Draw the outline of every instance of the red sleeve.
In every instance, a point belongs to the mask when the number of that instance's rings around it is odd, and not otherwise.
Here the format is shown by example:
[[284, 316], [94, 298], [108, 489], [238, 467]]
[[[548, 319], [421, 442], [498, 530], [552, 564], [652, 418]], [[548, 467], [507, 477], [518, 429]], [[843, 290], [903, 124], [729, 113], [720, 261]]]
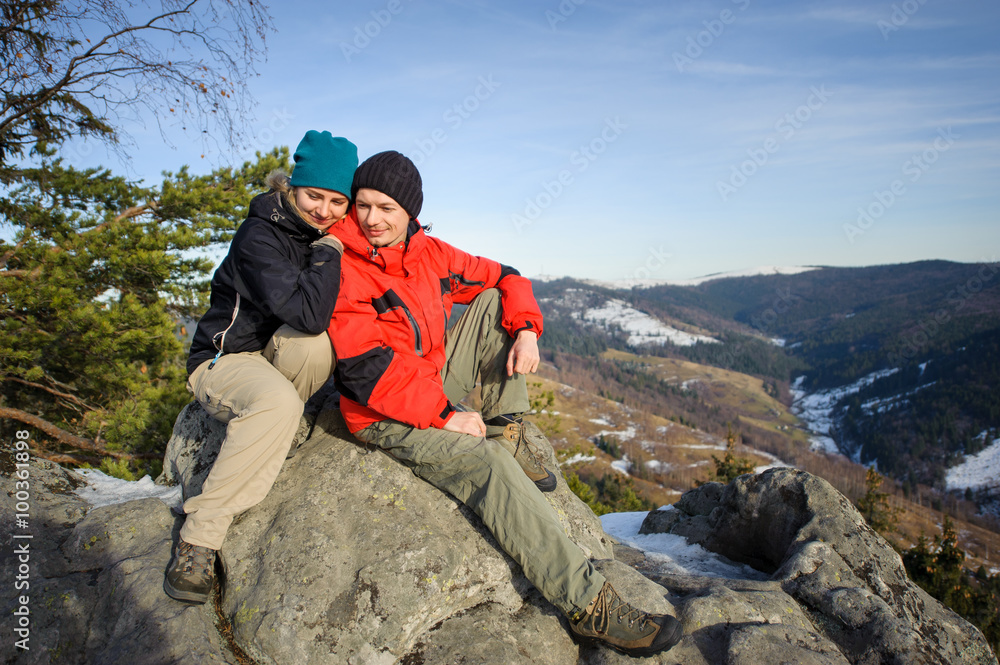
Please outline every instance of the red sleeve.
[[517, 333], [526, 329], [536, 332], [539, 337], [543, 330], [543, 318], [533, 292], [530, 280], [521, 276], [517, 270], [494, 261], [466, 253], [434, 238], [435, 243], [448, 260], [453, 301], [458, 303], [467, 304], [486, 289], [496, 288], [500, 289], [503, 308], [503, 326], [512, 337], [516, 337]]

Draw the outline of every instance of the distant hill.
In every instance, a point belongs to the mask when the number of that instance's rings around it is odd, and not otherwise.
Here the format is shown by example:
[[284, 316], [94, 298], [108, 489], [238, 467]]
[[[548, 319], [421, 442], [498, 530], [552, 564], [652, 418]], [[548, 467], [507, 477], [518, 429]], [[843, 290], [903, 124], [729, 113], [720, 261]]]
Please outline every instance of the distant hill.
[[593, 357], [609, 348], [684, 359], [769, 379], [774, 390], [785, 395], [793, 379], [806, 392], [835, 389], [872, 376], [865, 386], [833, 403], [831, 436], [841, 450], [864, 462], [877, 462], [881, 470], [912, 484], [920, 482], [943, 487], [946, 468], [995, 439], [1000, 428], [1000, 400], [992, 393], [1000, 383], [1000, 264], [966, 264], [943, 261], [858, 268], [821, 268], [778, 274], [720, 277], [688, 286], [667, 284], [623, 289], [604, 284], [566, 279], [535, 282], [535, 289], [546, 316], [546, 331], [540, 343], [546, 350]]

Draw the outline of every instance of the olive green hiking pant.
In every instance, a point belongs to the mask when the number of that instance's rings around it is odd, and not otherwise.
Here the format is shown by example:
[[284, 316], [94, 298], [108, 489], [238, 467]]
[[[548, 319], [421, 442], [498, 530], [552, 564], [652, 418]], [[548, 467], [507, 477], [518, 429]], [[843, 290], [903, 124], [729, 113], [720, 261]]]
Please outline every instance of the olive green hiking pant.
[[[377, 446], [413, 469], [413, 473], [464, 502], [480, 517], [502, 547], [516, 561], [545, 598], [570, 617], [585, 608], [599, 593], [605, 581], [577, 545], [568, 538], [549, 503], [509, 453], [496, 441], [435, 428], [420, 429], [392, 420], [383, 420], [356, 433], [357, 439]], [[507, 376], [505, 367], [512, 340], [502, 326], [499, 291], [489, 289], [476, 299], [449, 333], [446, 342], [447, 362], [442, 372], [445, 392], [454, 404], [466, 396], [480, 379], [482, 384], [484, 420], [505, 413], [522, 413], [529, 408], [524, 375]]]
[[226, 435], [218, 455], [203, 485], [202, 493], [185, 501], [183, 508], [187, 516], [180, 532], [181, 539], [191, 544], [219, 550], [234, 516], [263, 500], [273, 485], [293, 441], [304, 407], [304, 402], [329, 379], [334, 363], [333, 347], [327, 334], [308, 335], [286, 325], [279, 328], [262, 352], [225, 354], [210, 368], [212, 361], [201, 363], [189, 377], [188, 388], [209, 414], [227, 424]]

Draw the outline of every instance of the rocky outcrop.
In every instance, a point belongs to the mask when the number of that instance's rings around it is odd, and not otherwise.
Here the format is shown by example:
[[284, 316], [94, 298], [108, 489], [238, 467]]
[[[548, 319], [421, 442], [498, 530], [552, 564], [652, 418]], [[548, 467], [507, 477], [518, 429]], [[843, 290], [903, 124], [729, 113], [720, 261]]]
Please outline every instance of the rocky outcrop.
[[[685, 494], [672, 509], [649, 513], [639, 533], [673, 533], [726, 557], [770, 574], [770, 581], [747, 592], [727, 583], [725, 594], [733, 599], [726, 609], [731, 629], [712, 628], [712, 641], [728, 641], [730, 654], [754, 642], [776, 656], [790, 640], [816, 653], [816, 658], [799, 662], [870, 664], [885, 663], [990, 663], [996, 661], [978, 630], [909, 581], [898, 553], [866, 524], [849, 500], [822, 479], [800, 471], [784, 468], [740, 477], [726, 486], [713, 482]], [[677, 593], [694, 591], [690, 580], [659, 577], [658, 581]], [[785, 598], [776, 603], [764, 602], [765, 597]]]
[[[31, 494], [28, 528], [15, 531], [30, 534], [28, 588], [17, 592], [28, 597], [29, 618], [27, 650], [15, 648], [8, 625], [16, 600], [11, 594], [4, 594], [2, 612], [6, 638], [2, 647], [3, 662], [21, 664], [114, 665], [139, 662], [144, 665], [238, 663], [216, 628], [217, 618], [211, 606], [195, 607], [163, 602], [162, 579], [179, 525], [176, 516], [159, 499], [147, 499], [93, 509], [71, 491], [85, 481], [78, 475], [44, 460], [31, 460], [29, 481]], [[0, 494], [0, 564], [6, 588], [13, 589], [12, 573], [18, 565], [13, 549], [26, 541], [13, 539], [14, 501], [8, 490]], [[5, 491], [11, 479], [5, 463], [0, 462]]]
[[[908, 582], [892, 550], [864, 525], [850, 504], [823, 481], [800, 472], [774, 471], [688, 492], [673, 509], [649, 514], [647, 529], [681, 534], [735, 561], [746, 562], [767, 573], [750, 580], [672, 574], [637, 550], [613, 544], [596, 517], [562, 483], [548, 498], [564, 527], [626, 598], [647, 609], [672, 613], [683, 621], [685, 638], [666, 655], [638, 661], [599, 647], [576, 645], [568, 634], [566, 621], [536, 592], [472, 513], [383, 453], [354, 444], [336, 410], [329, 405], [303, 419], [296, 448], [265, 501], [238, 517], [229, 531], [219, 565], [224, 578], [217, 606], [187, 606], [166, 598], [160, 585], [181, 520], [156, 498], [91, 509], [70, 491], [77, 475], [45, 462], [33, 461], [34, 511], [31, 651], [17, 654], [17, 663], [236, 663], [235, 647], [258, 663], [454, 664], [567, 663], [968, 663], [997, 664], [977, 631]], [[199, 488], [224, 431], [194, 404], [179, 416], [162, 477], [182, 484], [188, 496]], [[2, 570], [13, 570], [10, 542], [3, 544]], [[0, 494], [4, 521], [13, 514], [13, 498]]]

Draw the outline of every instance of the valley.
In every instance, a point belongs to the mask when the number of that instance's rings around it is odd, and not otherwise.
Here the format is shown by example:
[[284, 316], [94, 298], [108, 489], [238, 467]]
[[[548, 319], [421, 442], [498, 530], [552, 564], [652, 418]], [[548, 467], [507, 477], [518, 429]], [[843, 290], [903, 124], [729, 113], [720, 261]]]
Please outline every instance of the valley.
[[[546, 320], [541, 381], [531, 389], [551, 402], [535, 418], [555, 444], [564, 473], [574, 473], [594, 488], [610, 473], [627, 478], [637, 495], [657, 505], [671, 504], [682, 492], [711, 477], [730, 430], [738, 437], [737, 454], [759, 469], [787, 464], [823, 477], [856, 502], [865, 492], [866, 468], [873, 467], [887, 477], [881, 488], [899, 514], [898, 531], [887, 536], [902, 550], [939, 534], [945, 513], [955, 519], [968, 568], [999, 572], [1000, 444], [994, 445], [1000, 425], [1000, 401], [991, 395], [1000, 371], [994, 352], [1000, 340], [1000, 279], [992, 279], [992, 264], [974, 266], [939, 262], [868, 268], [818, 268], [699, 280], [690, 285], [646, 285], [628, 288], [564, 279], [534, 283]], [[970, 274], [979, 276], [975, 295], [967, 288], [959, 306], [957, 285], [968, 285]], [[935, 330], [926, 323], [941, 320]]]

